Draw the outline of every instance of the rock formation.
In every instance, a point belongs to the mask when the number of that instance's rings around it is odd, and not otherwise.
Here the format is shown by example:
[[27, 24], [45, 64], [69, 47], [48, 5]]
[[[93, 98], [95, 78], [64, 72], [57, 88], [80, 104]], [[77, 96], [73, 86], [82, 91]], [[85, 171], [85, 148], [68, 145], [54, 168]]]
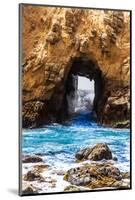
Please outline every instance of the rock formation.
[[129, 174], [120, 172], [120, 170], [116, 167], [111, 164], [107, 163], [97, 164], [89, 164], [87, 163], [83, 166], [75, 168], [70, 168], [72, 169], [68, 170], [63, 179], [69, 182], [73, 185], [78, 186], [85, 186], [87, 190], [87, 188], [93, 189], [104, 188], [130, 188], [130, 185], [128, 181], [126, 183], [125, 179], [126, 180], [128, 176], [128, 180], [129, 178]]
[[77, 160], [88, 160], [99, 161], [104, 159], [108, 160], [112, 159], [112, 153], [108, 146], [106, 146], [108, 145], [104, 143], [101, 143], [97, 144], [93, 147], [92, 148], [90, 147], [84, 148], [86, 149], [81, 149], [81, 150], [77, 152], [75, 156]]
[[27, 184], [23, 185], [23, 187], [24, 188], [22, 192], [23, 196], [24, 195], [36, 194], [37, 192], [37, 188], [33, 187], [33, 185], [32, 184], [28, 185]]
[[44, 179], [41, 175], [41, 174], [35, 171], [28, 171], [27, 174], [24, 175], [23, 180], [26, 181], [33, 181], [37, 180], [40, 181], [44, 181]]
[[[84, 76], [95, 81], [95, 91], [94, 108], [99, 123], [113, 126], [118, 122], [128, 121], [130, 117], [130, 14], [129, 12], [102, 10], [69, 8], [51, 7], [23, 5], [21, 9], [22, 23], [21, 27], [22, 45], [22, 101], [23, 105], [22, 109], [23, 127], [36, 127], [48, 122], [60, 122], [68, 117], [68, 107], [67, 96], [75, 91], [74, 77], [78, 75]], [[129, 126], [129, 120], [126, 125]]]
[[25, 163], [34, 163], [41, 162], [44, 160], [40, 157], [36, 156], [32, 156], [26, 155], [27, 156], [23, 155], [22, 158], [22, 162]]

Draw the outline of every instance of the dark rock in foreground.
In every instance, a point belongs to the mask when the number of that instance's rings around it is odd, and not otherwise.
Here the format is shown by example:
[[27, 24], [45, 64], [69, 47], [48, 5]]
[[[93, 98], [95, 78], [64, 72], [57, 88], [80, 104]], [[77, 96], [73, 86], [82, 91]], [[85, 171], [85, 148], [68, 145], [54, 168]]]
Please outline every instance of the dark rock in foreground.
[[73, 168], [67, 171], [67, 172], [64, 177], [64, 181], [65, 180], [69, 182], [73, 185], [80, 186], [84, 186], [91, 189], [98, 188], [110, 187], [119, 188], [129, 188], [129, 187], [128, 183], [123, 182], [123, 178], [124, 180], [127, 176], [126, 174], [124, 177], [123, 173], [121, 173], [119, 169], [111, 164], [107, 164], [86, 164], [83, 166], [77, 168]]
[[26, 188], [22, 191], [23, 195], [36, 194], [37, 192], [36, 188], [31, 185], [30, 185], [26, 187], [24, 187]]
[[37, 156], [31, 156], [27, 155], [22, 157], [22, 162], [25, 163], [33, 163], [42, 162], [43, 160], [41, 157]]
[[81, 150], [77, 152], [75, 156], [77, 159], [78, 160], [88, 160], [99, 161], [103, 159], [110, 160], [108, 159], [112, 159], [112, 153], [108, 146], [106, 145], [108, 144], [100, 143], [98, 144], [97, 144], [93, 147], [91, 148], [89, 147]]
[[44, 179], [38, 172], [34, 171], [29, 171], [24, 175], [23, 180], [26, 181], [42, 181], [40, 182], [44, 181]]

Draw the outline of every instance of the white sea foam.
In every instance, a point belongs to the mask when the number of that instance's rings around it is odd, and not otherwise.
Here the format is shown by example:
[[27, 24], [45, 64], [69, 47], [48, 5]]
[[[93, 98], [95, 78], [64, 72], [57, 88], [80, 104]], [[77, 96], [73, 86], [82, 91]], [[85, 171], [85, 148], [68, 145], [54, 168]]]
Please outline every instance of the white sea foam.
[[[101, 127], [96, 124], [88, 119], [89, 116], [84, 113], [78, 117], [72, 120], [70, 125], [66, 126], [61, 125], [57, 124], [49, 125], [43, 128], [37, 129], [33, 129], [23, 130], [22, 139], [23, 154], [41, 154], [42, 158], [43, 158], [44, 162], [50, 166], [47, 171], [43, 171], [43, 176], [48, 180], [47, 176], [51, 179], [56, 179], [56, 186], [52, 188], [50, 182], [40, 183], [36, 181], [31, 182], [38, 188], [38, 192], [59, 192], [64, 190], [64, 188], [70, 184], [63, 180], [63, 176], [58, 175], [54, 170], [62, 170], [66, 171], [71, 168], [75, 167], [80, 166], [85, 162], [81, 163], [75, 163], [75, 153], [80, 149], [87, 147], [91, 147], [98, 143], [107, 143], [114, 155], [118, 158], [117, 162], [112, 161], [121, 171], [130, 172], [130, 131], [126, 129], [116, 129]], [[32, 170], [34, 164], [23, 164], [23, 174], [27, 174], [27, 171]], [[87, 162], [91, 161], [86, 161]]]

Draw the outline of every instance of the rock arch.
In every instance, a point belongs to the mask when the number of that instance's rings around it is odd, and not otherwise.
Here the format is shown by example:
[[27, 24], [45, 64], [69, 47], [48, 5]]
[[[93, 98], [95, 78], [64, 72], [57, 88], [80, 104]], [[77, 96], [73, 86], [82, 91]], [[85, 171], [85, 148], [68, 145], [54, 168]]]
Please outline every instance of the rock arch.
[[128, 120], [127, 125], [129, 125], [130, 112], [130, 12], [96, 10], [60, 8], [46, 7], [40, 7], [36, 8], [29, 6], [24, 6], [22, 9], [23, 25], [23, 37], [22, 41], [23, 47], [23, 61], [22, 59], [23, 75], [22, 97], [23, 105], [23, 127], [35, 127], [40, 126], [45, 123], [56, 122], [61, 113], [64, 113], [66, 119], [66, 109], [67, 103], [64, 96], [67, 91], [65, 88], [67, 82], [72, 74], [77, 73], [95, 80], [95, 93], [94, 108], [97, 114], [98, 120], [100, 123], [113, 126], [118, 121], [122, 122]]

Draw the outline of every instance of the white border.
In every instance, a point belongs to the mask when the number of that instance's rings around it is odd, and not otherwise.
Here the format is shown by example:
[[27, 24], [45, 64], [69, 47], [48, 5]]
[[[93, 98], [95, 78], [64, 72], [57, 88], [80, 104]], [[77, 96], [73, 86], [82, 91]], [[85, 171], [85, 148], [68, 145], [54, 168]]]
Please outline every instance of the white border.
[[[106, 8], [129, 9], [133, 10], [133, 18], [132, 20], [134, 24], [135, 18], [135, 8], [134, 1], [124, 0], [115, 0], [111, 1], [105, 0], [100, 1], [96, 0], [68, 0], [67, 2], [64, 0], [33, 0], [25, 1], [13, 0], [15, 1], [2, 0], [0, 7], [0, 47], [1, 51], [0, 68], [0, 95], [1, 93], [0, 102], [0, 123], [1, 127], [0, 132], [1, 133], [0, 146], [1, 161], [0, 168], [0, 193], [1, 199], [6, 199], [15, 200], [21, 198], [16, 195], [18, 184], [18, 131], [18, 3], [32, 3], [56, 5], [64, 5], [85, 7]], [[120, 199], [124, 200], [131, 199], [135, 196], [135, 184], [133, 179], [133, 186], [133, 190], [123, 191], [111, 191], [88, 193], [69, 194], [65, 195], [63, 194], [57, 195], [43, 196], [39, 196], [27, 197], [27, 199], [34, 199], [45, 198], [49, 200], [59, 198], [59, 200], [68, 199], [70, 198], [70, 200], [76, 199], [80, 200], [84, 198], [97, 199]], [[134, 180], [135, 175], [134, 168], [135, 158], [134, 154], [135, 148], [134, 133], [135, 121], [133, 120], [133, 131], [132, 135], [133, 141], [133, 178]], [[133, 92], [132, 101], [133, 115], [133, 119], [135, 118], [135, 103], [134, 91]], [[135, 69], [134, 71], [135, 62], [135, 58], [132, 56], [133, 63], [132, 76], [135, 77]], [[133, 23], [133, 28], [132, 41], [135, 42], [135, 28]], [[135, 79], [134, 77], [132, 81], [132, 85], [133, 91], [135, 87]], [[132, 51], [132, 55], [135, 55], [135, 50], [133, 47]]]

